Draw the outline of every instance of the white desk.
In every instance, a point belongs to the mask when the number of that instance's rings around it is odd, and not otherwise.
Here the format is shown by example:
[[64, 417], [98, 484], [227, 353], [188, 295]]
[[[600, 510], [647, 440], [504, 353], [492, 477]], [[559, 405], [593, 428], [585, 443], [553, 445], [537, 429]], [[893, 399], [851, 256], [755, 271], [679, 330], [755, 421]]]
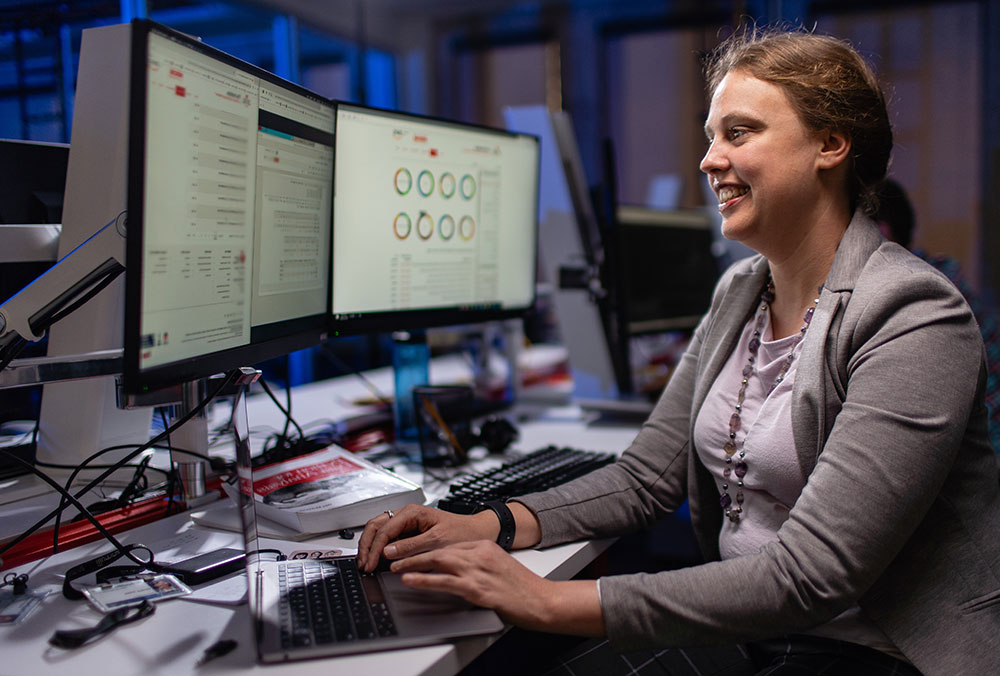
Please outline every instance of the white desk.
[[[70, 652], [47, 646], [47, 640], [54, 630], [93, 626], [101, 616], [84, 601], [69, 602], [58, 593], [49, 596], [41, 607], [20, 626], [0, 628], [0, 674], [32, 675], [57, 674], [116, 676], [138, 674], [228, 673], [235, 670], [264, 671], [270, 674], [329, 674], [333, 671], [356, 676], [385, 674], [434, 676], [455, 674], [500, 637], [476, 637], [427, 647], [318, 660], [263, 667], [256, 664], [248, 606], [221, 606], [176, 599], [158, 604], [154, 616], [121, 628], [91, 645]], [[515, 447], [526, 452], [553, 443], [597, 450], [622, 451], [635, 434], [635, 427], [586, 427], [578, 408], [552, 408], [535, 420], [518, 423], [522, 437]], [[516, 557], [535, 572], [551, 579], [569, 579], [608, 547], [611, 540], [566, 545], [542, 551], [517, 551]], [[310, 385], [293, 391], [293, 413], [302, 424], [317, 418], [335, 417], [344, 395], [338, 388], [345, 386], [340, 378], [339, 383]], [[72, 565], [109, 550], [108, 544], [97, 542], [15, 569], [29, 574], [31, 589], [61, 584], [60, 574]], [[123, 542], [153, 543], [197, 527], [183, 513], [119, 536]], [[232, 653], [196, 669], [195, 664], [207, 647], [222, 638], [234, 638], [240, 646]], [[251, 426], [263, 423], [277, 427], [273, 415], [266, 412], [269, 403], [258, 399], [250, 407]], [[356, 543], [329, 537], [309, 541], [309, 547], [351, 546]], [[239, 535], [229, 534], [234, 547], [239, 545]], [[303, 546], [283, 543], [285, 548]]]

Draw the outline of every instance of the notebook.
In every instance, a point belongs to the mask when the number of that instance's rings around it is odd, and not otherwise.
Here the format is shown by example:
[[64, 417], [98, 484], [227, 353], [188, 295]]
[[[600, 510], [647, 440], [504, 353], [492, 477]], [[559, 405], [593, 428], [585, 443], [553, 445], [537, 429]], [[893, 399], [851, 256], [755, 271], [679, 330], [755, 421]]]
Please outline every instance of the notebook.
[[406, 588], [398, 576], [386, 571], [373, 574], [360, 574], [353, 556], [324, 560], [278, 560], [275, 553], [259, 549], [256, 513], [253, 500], [248, 421], [244, 396], [241, 391], [233, 407], [233, 426], [237, 451], [241, 523], [245, 544], [249, 598], [259, 659], [263, 662], [278, 662], [297, 659], [376, 651], [436, 643], [455, 637], [493, 633], [503, 630], [503, 624], [495, 612], [473, 606], [454, 596]]

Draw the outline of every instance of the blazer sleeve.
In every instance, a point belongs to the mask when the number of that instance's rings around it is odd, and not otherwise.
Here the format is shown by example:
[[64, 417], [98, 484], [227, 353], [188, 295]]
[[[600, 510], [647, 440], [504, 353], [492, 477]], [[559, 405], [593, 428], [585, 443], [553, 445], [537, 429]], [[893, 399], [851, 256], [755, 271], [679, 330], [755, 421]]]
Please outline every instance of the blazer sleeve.
[[617, 536], [647, 527], [669, 512], [677, 509], [687, 497], [687, 479], [693, 392], [703, 339], [715, 317], [715, 311], [735, 273], [750, 263], [736, 263], [720, 279], [713, 296], [712, 308], [700, 322], [656, 406], [632, 443], [619, 460], [576, 480], [541, 493], [515, 498], [530, 509], [539, 519], [542, 536], [540, 548], [581, 539]]
[[938, 496], [960, 448], [976, 398], [982, 396], [982, 342], [972, 315], [956, 288], [928, 267], [898, 261], [861, 276], [853, 294], [846, 293], [839, 333], [828, 336], [828, 350], [846, 356], [847, 395], [803, 491], [774, 540], [755, 554], [675, 571], [603, 578], [601, 582], [602, 607], [611, 643], [621, 650], [652, 646], [675, 646], [754, 640], [806, 629], [826, 622], [854, 604], [884, 571], [920, 524]]

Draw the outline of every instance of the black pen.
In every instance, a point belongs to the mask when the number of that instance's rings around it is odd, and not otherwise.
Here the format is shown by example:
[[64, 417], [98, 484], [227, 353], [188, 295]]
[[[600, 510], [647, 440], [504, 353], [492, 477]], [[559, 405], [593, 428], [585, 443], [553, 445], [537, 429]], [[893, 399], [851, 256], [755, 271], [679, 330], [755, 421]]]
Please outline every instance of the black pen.
[[201, 666], [214, 659], [225, 655], [229, 653], [237, 647], [237, 641], [229, 639], [222, 639], [207, 648], [195, 666]]

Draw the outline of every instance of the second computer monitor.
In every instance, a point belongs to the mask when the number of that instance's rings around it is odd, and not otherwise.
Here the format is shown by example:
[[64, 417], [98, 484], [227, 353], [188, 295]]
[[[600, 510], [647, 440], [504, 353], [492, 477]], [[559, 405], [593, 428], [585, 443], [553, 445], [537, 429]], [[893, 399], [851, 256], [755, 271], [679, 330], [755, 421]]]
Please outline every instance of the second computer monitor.
[[531, 307], [535, 297], [539, 144], [533, 136], [338, 103], [335, 152], [332, 311], [334, 333], [418, 328], [515, 316]]
[[329, 246], [334, 145], [334, 103], [161, 25], [140, 21], [133, 24], [129, 215], [125, 350], [127, 388], [134, 392], [170, 385], [272, 357], [319, 342], [326, 330], [329, 287]]

